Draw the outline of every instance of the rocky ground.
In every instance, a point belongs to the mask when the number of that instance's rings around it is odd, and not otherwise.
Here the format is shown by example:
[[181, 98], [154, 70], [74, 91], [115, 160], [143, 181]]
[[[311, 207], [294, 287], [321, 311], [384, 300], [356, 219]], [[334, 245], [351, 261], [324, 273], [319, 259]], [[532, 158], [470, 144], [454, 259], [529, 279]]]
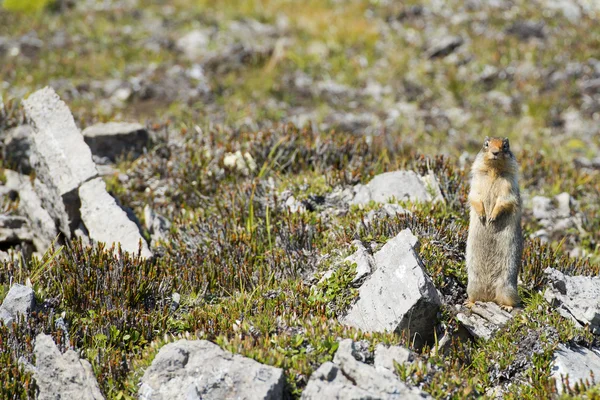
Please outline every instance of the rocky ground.
[[[599, 5], [583, 0], [405, 2], [365, 1], [172, 1], [168, 5], [147, 1], [26, 1], [21, 4], [49, 3], [41, 11], [25, 13], [7, 0], [0, 14], [0, 143], [1, 149], [0, 286], [0, 398], [58, 398], [59, 394], [89, 398], [255, 398], [507, 398], [598, 397], [600, 370], [600, 116]], [[508, 136], [521, 168], [525, 249], [519, 287], [523, 307], [508, 313], [489, 303], [466, 310], [464, 252], [468, 221], [468, 168], [485, 135]]]

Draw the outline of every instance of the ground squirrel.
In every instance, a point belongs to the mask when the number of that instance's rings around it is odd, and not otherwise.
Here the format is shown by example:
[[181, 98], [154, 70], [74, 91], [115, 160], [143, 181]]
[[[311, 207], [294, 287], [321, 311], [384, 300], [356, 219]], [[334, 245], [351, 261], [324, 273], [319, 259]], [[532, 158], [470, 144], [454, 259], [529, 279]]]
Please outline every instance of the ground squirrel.
[[470, 220], [466, 251], [466, 262], [468, 277], [467, 292], [468, 296], [467, 305], [471, 306], [476, 301], [492, 301], [509, 311], [520, 302], [517, 290], [517, 281], [521, 263], [523, 244], [521, 228], [521, 201], [518, 182], [518, 166], [515, 158], [510, 150], [508, 138], [486, 137], [482, 150], [478, 154], [473, 164], [470, 192], [468, 197], [470, 205]]

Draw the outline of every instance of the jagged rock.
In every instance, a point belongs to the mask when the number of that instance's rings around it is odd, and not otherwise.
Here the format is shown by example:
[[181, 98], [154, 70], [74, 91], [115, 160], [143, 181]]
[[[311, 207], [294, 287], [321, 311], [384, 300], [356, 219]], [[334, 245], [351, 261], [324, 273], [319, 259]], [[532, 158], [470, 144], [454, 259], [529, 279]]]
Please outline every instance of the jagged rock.
[[496, 303], [488, 302], [476, 302], [474, 306], [468, 311], [462, 311], [457, 314], [457, 318], [466, 329], [473, 337], [488, 340], [494, 335], [496, 331], [502, 327], [513, 318], [512, 314], [500, 308]]
[[219, 346], [205, 340], [190, 341], [186, 340], [180, 340], [163, 346], [141, 379], [140, 400], [185, 399], [258, 399], [273, 400], [282, 398], [285, 379], [281, 369], [261, 364], [251, 359], [222, 350]]
[[144, 126], [138, 123], [111, 122], [96, 124], [88, 127], [82, 132], [85, 141], [90, 148], [93, 155], [110, 159], [113, 163], [120, 156], [130, 154], [137, 157], [143, 153], [143, 149], [148, 143], [150, 138], [148, 132]]
[[547, 268], [544, 272], [548, 281], [549, 285], [544, 294], [545, 299], [553, 305], [561, 315], [576, 322], [579, 326], [588, 325], [593, 333], [600, 334], [600, 277], [596, 276], [592, 277], [584, 276], [568, 276], [557, 270], [552, 268]]
[[394, 363], [402, 364], [412, 362], [414, 359], [414, 355], [411, 351], [404, 347], [398, 346], [386, 346], [382, 344], [377, 344], [375, 351], [375, 362], [374, 360], [375, 367], [379, 367], [387, 369], [393, 371], [395, 370]]
[[456, 49], [461, 46], [464, 42], [463, 38], [459, 36], [444, 36], [434, 40], [429, 47], [426, 53], [427, 53], [428, 58], [432, 59], [434, 58], [445, 57], [452, 53]]
[[570, 194], [565, 192], [558, 195], [551, 199], [543, 196], [535, 196], [532, 200], [533, 215], [538, 221], [543, 228], [533, 233], [532, 237], [538, 237], [545, 241], [562, 236], [567, 229], [574, 228], [582, 229], [582, 223], [583, 217], [581, 213], [572, 213], [571, 206], [575, 203]]
[[151, 235], [151, 239], [152, 241], [151, 245], [155, 246], [158, 241], [165, 239], [171, 225], [171, 222], [161, 215], [153, 211], [149, 205], [146, 205], [143, 210], [144, 216], [145, 225]]
[[104, 399], [93, 372], [91, 365], [88, 361], [80, 359], [76, 351], [70, 349], [62, 355], [50, 336], [41, 333], [36, 338], [34, 352], [36, 359], [34, 378], [39, 389], [38, 400], [57, 400], [66, 399], [97, 400]]
[[147, 244], [141, 235], [137, 226], [133, 221], [128, 218], [127, 214], [122, 208], [118, 206], [115, 200], [106, 190], [106, 186], [104, 182], [101, 178], [95, 178], [83, 184], [79, 189], [79, 196], [81, 199], [81, 218], [89, 233], [89, 236], [93, 241], [106, 243], [109, 248], [114, 244], [120, 243], [121, 249], [133, 254], [137, 254], [141, 242], [141, 257], [147, 258], [152, 256]]
[[[360, 184], [355, 186], [355, 195], [350, 204], [366, 204], [372, 201], [384, 203], [392, 199], [401, 200], [407, 200], [415, 202], [424, 202], [438, 200], [444, 200], [439, 193], [439, 186], [436, 191], [437, 183], [434, 176], [430, 176], [426, 179], [411, 171], [395, 171], [381, 174], [374, 177], [368, 184], [364, 185]], [[437, 194], [432, 197], [432, 193]]]
[[[560, 344], [554, 354], [552, 369], [552, 378], [556, 379], [556, 384], [559, 395], [564, 391], [563, 386], [562, 378], [568, 378], [568, 384], [571, 389], [579, 382], [586, 382], [589, 386], [594, 380], [597, 384], [597, 377], [600, 376], [600, 349], [596, 348], [589, 349], [579, 346], [568, 347]], [[594, 378], [592, 380], [592, 373]]]
[[440, 297], [433, 283], [424, 270], [421, 260], [415, 251], [418, 241], [409, 229], [405, 229], [394, 238], [387, 242], [374, 256], [376, 269], [365, 281], [359, 289], [359, 299], [350, 308], [347, 314], [339, 318], [341, 322], [367, 332], [399, 331], [408, 330], [415, 338], [415, 343], [421, 343], [431, 338], [436, 318], [436, 314], [441, 303]]
[[29, 228], [27, 219], [21, 216], [7, 215], [0, 215], [0, 243], [17, 244], [26, 241], [32, 241], [33, 235]]
[[569, 193], [564, 192], [556, 196], [552, 199], [542, 196], [536, 196], [532, 198], [533, 208], [533, 217], [539, 220], [548, 220], [560, 218], [566, 218], [570, 216], [570, 209], [571, 197]]
[[39, 253], [43, 253], [48, 249], [53, 241], [57, 238], [58, 232], [55, 222], [47, 211], [42, 207], [42, 202], [34, 189], [34, 185], [42, 185], [39, 180], [35, 179], [33, 184], [28, 176], [22, 175], [10, 170], [5, 170], [6, 182], [6, 186], [17, 192], [19, 197], [19, 202], [18, 209], [19, 213], [27, 218], [30, 224], [33, 234], [33, 243]]
[[68, 107], [51, 88], [47, 87], [37, 91], [27, 98], [23, 103], [26, 114], [33, 126], [33, 163], [37, 175], [43, 185], [36, 185], [35, 188], [44, 205], [44, 207], [58, 223], [59, 228], [68, 239], [71, 235], [71, 231], [79, 224], [79, 208], [78, 187], [83, 183], [96, 176], [97, 172], [90, 149], [85, 143], [81, 134], [75, 123]]
[[350, 338], [340, 341], [339, 347], [332, 362], [327, 362], [320, 366], [311, 376], [301, 398], [305, 400], [336, 399], [424, 399], [432, 398], [427, 394], [400, 381], [392, 371], [382, 367], [376, 367], [360, 362], [353, 356], [355, 344]]
[[33, 129], [28, 125], [22, 125], [7, 131], [4, 141], [3, 157], [6, 162], [20, 171], [25, 174], [29, 174], [32, 170], [30, 162], [31, 144], [33, 137]]
[[364, 223], [366, 226], [370, 226], [375, 220], [387, 217], [392, 217], [398, 215], [411, 214], [411, 212], [405, 209], [398, 204], [386, 203], [380, 208], [376, 210], [371, 210], [360, 223]]
[[372, 273], [375, 267], [375, 261], [373, 256], [366, 248], [360, 240], [355, 240], [353, 244], [357, 247], [356, 252], [344, 259], [345, 262], [356, 263], [356, 275], [352, 282], [354, 284], [361, 282], [365, 277]]
[[16, 319], [18, 315], [23, 315], [27, 319], [29, 312], [34, 308], [34, 292], [30, 287], [19, 284], [14, 284], [10, 289], [0, 306], [0, 318], [6, 326], [10, 324]]

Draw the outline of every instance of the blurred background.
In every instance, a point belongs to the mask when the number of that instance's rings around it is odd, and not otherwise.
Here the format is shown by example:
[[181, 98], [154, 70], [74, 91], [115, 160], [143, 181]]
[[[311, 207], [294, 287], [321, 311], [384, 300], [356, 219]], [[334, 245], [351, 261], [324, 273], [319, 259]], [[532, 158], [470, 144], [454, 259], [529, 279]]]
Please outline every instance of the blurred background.
[[133, 120], [145, 123], [172, 121], [193, 121], [198, 125], [221, 124], [237, 129], [255, 130], [288, 122], [321, 130], [334, 129], [352, 134], [386, 138], [390, 143], [427, 154], [459, 155], [478, 150], [485, 135], [510, 136], [513, 149], [540, 152], [567, 162], [593, 163], [600, 145], [600, 29], [596, 19], [600, 12], [600, 2], [585, 0], [404, 1], [182, 0], [169, 1], [5, 0], [0, 15], [0, 85], [4, 100], [20, 98], [48, 84], [68, 103], [81, 126], [105, 120]]

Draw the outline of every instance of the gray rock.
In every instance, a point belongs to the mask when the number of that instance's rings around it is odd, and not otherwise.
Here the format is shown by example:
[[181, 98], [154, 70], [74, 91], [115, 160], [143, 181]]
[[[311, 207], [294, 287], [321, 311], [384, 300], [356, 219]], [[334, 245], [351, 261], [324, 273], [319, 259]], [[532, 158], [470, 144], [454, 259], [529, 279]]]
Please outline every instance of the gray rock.
[[319, 399], [422, 399], [432, 398], [427, 394], [400, 381], [393, 372], [385, 368], [381, 368], [362, 363], [355, 359], [353, 355], [355, 343], [349, 338], [341, 341], [332, 363], [328, 362], [320, 366], [311, 376], [307, 386], [302, 394], [302, 399], [306, 400]]
[[18, 315], [23, 315], [27, 319], [29, 312], [34, 308], [34, 291], [29, 287], [15, 283], [10, 289], [0, 306], [0, 318], [7, 326], [17, 319]]
[[27, 219], [21, 216], [7, 215], [0, 215], [0, 243], [15, 244], [26, 241], [32, 241], [33, 235], [29, 228]]
[[282, 399], [285, 378], [282, 370], [271, 366], [263, 365], [251, 359], [222, 350], [219, 346], [205, 340], [190, 341], [186, 340], [179, 341], [165, 345], [159, 352], [141, 380], [140, 395], [140, 400], [193, 399], [202, 399], [206, 400], [215, 399]]
[[506, 29], [506, 33], [513, 35], [517, 37], [521, 40], [527, 40], [532, 38], [543, 39], [545, 38], [545, 34], [544, 29], [545, 26], [543, 22], [525, 21], [518, 21], [513, 23], [510, 27]]
[[153, 211], [149, 205], [146, 205], [143, 210], [144, 216], [145, 225], [151, 235], [152, 246], [154, 246], [160, 241], [165, 239], [169, 231], [171, 224], [171, 222], [161, 215]]
[[360, 282], [367, 276], [371, 274], [375, 267], [375, 261], [372, 254], [367, 250], [360, 240], [355, 240], [354, 244], [357, 248], [356, 252], [344, 259], [345, 262], [354, 263], [356, 264], [356, 275], [352, 282], [354, 284]]
[[365, 281], [359, 290], [359, 299], [340, 320], [344, 324], [352, 326], [367, 332], [374, 332], [393, 331], [398, 332], [406, 330], [414, 337], [417, 344], [430, 339], [432, 335], [438, 309], [441, 303], [440, 297], [431, 280], [425, 273], [421, 260], [415, 251], [418, 241], [409, 229], [405, 229], [394, 238], [389, 241], [374, 255], [376, 270]]
[[532, 201], [533, 217], [539, 220], [553, 220], [561, 218], [568, 218], [571, 214], [571, 197], [569, 193], [563, 192], [552, 199], [542, 196], [537, 196], [533, 197]]
[[40, 186], [36, 186], [36, 191], [44, 203], [44, 207], [58, 223], [60, 230], [70, 239], [71, 230], [79, 224], [79, 200], [77, 194], [78, 187], [84, 182], [96, 176], [97, 172], [90, 149], [85, 143], [80, 131], [77, 127], [68, 107], [51, 88], [47, 87], [37, 91], [23, 101], [25, 111], [34, 128], [33, 141], [33, 163], [36, 173], [47, 190], [37, 191]]
[[137, 254], [141, 240], [141, 257], [148, 258], [152, 256], [147, 244], [141, 235], [137, 226], [133, 221], [129, 219], [126, 212], [118, 206], [115, 200], [106, 190], [106, 186], [104, 182], [101, 178], [95, 178], [83, 184], [79, 189], [79, 195], [81, 199], [81, 218], [89, 233], [89, 238], [95, 242], [103, 242], [109, 247], [115, 244], [115, 251], [118, 243], [122, 250], [133, 254]]
[[29, 174], [32, 169], [30, 162], [31, 145], [33, 137], [33, 129], [28, 125], [22, 125], [7, 131], [4, 141], [3, 156], [8, 164], [25, 174]]
[[380, 219], [387, 217], [393, 217], [397, 215], [411, 214], [411, 212], [405, 209], [397, 204], [390, 203], [386, 203], [380, 208], [376, 210], [372, 210], [365, 216], [364, 220], [358, 223], [363, 223], [367, 226], [370, 226], [375, 220]]
[[19, 202], [18, 209], [19, 213], [27, 218], [30, 224], [33, 234], [33, 243], [39, 253], [44, 253], [49, 248], [52, 242], [56, 240], [58, 232], [55, 222], [47, 211], [42, 207], [42, 202], [33, 187], [42, 185], [38, 179], [35, 179], [33, 184], [28, 176], [21, 175], [13, 171], [5, 170], [6, 181], [6, 185], [19, 194]]
[[69, 350], [62, 355], [50, 336], [41, 333], [36, 338], [34, 352], [36, 359], [36, 366], [34, 374], [34, 378], [39, 388], [38, 400], [57, 400], [66, 399], [97, 400], [104, 399], [95, 377], [90, 363], [85, 360], [81, 360], [75, 350]]
[[414, 354], [408, 349], [404, 347], [400, 346], [386, 346], [382, 344], [377, 344], [375, 351], [375, 367], [379, 367], [387, 369], [393, 371], [395, 370], [394, 363], [395, 362], [399, 364], [409, 363], [414, 360]]
[[[554, 354], [551, 377], [555, 379], [558, 392], [560, 394], [564, 392], [562, 378], [568, 378], [568, 384], [570, 388], [574, 388], [575, 384], [586, 381], [588, 385], [595, 381], [597, 382], [597, 377], [600, 376], [600, 349], [597, 348], [589, 349], [579, 346], [568, 347], [562, 344], [560, 344]], [[593, 373], [594, 381], [592, 378]]]
[[208, 46], [210, 39], [209, 33], [201, 30], [194, 30], [179, 38], [176, 42], [176, 48], [181, 51], [190, 59], [194, 60], [202, 56], [207, 52]]
[[428, 58], [432, 59], [434, 58], [445, 57], [454, 52], [457, 48], [461, 46], [464, 42], [463, 38], [459, 36], [443, 36], [433, 40], [426, 53]]
[[355, 186], [355, 195], [350, 204], [366, 204], [371, 201], [385, 203], [392, 199], [401, 200], [406, 200], [416, 202], [425, 202], [442, 199], [438, 189], [431, 185], [434, 181], [436, 186], [435, 177], [422, 178], [413, 171], [395, 171], [381, 174], [376, 176], [366, 185], [360, 185]]
[[591, 277], [585, 276], [568, 276], [559, 271], [552, 268], [547, 268], [544, 272], [548, 281], [549, 285], [544, 294], [545, 299], [553, 305], [562, 315], [583, 325], [589, 325], [593, 333], [600, 334], [600, 276]]
[[138, 123], [110, 122], [96, 124], [86, 128], [83, 132], [84, 139], [90, 148], [93, 155], [107, 158], [114, 162], [120, 156], [124, 156], [130, 154], [136, 157], [142, 154], [150, 139], [149, 134], [145, 127]]
[[476, 302], [474, 306], [468, 311], [459, 312], [456, 317], [466, 329], [473, 337], [488, 340], [494, 335], [496, 331], [503, 327], [509, 321], [513, 318], [512, 314], [500, 308], [497, 304], [490, 302]]

